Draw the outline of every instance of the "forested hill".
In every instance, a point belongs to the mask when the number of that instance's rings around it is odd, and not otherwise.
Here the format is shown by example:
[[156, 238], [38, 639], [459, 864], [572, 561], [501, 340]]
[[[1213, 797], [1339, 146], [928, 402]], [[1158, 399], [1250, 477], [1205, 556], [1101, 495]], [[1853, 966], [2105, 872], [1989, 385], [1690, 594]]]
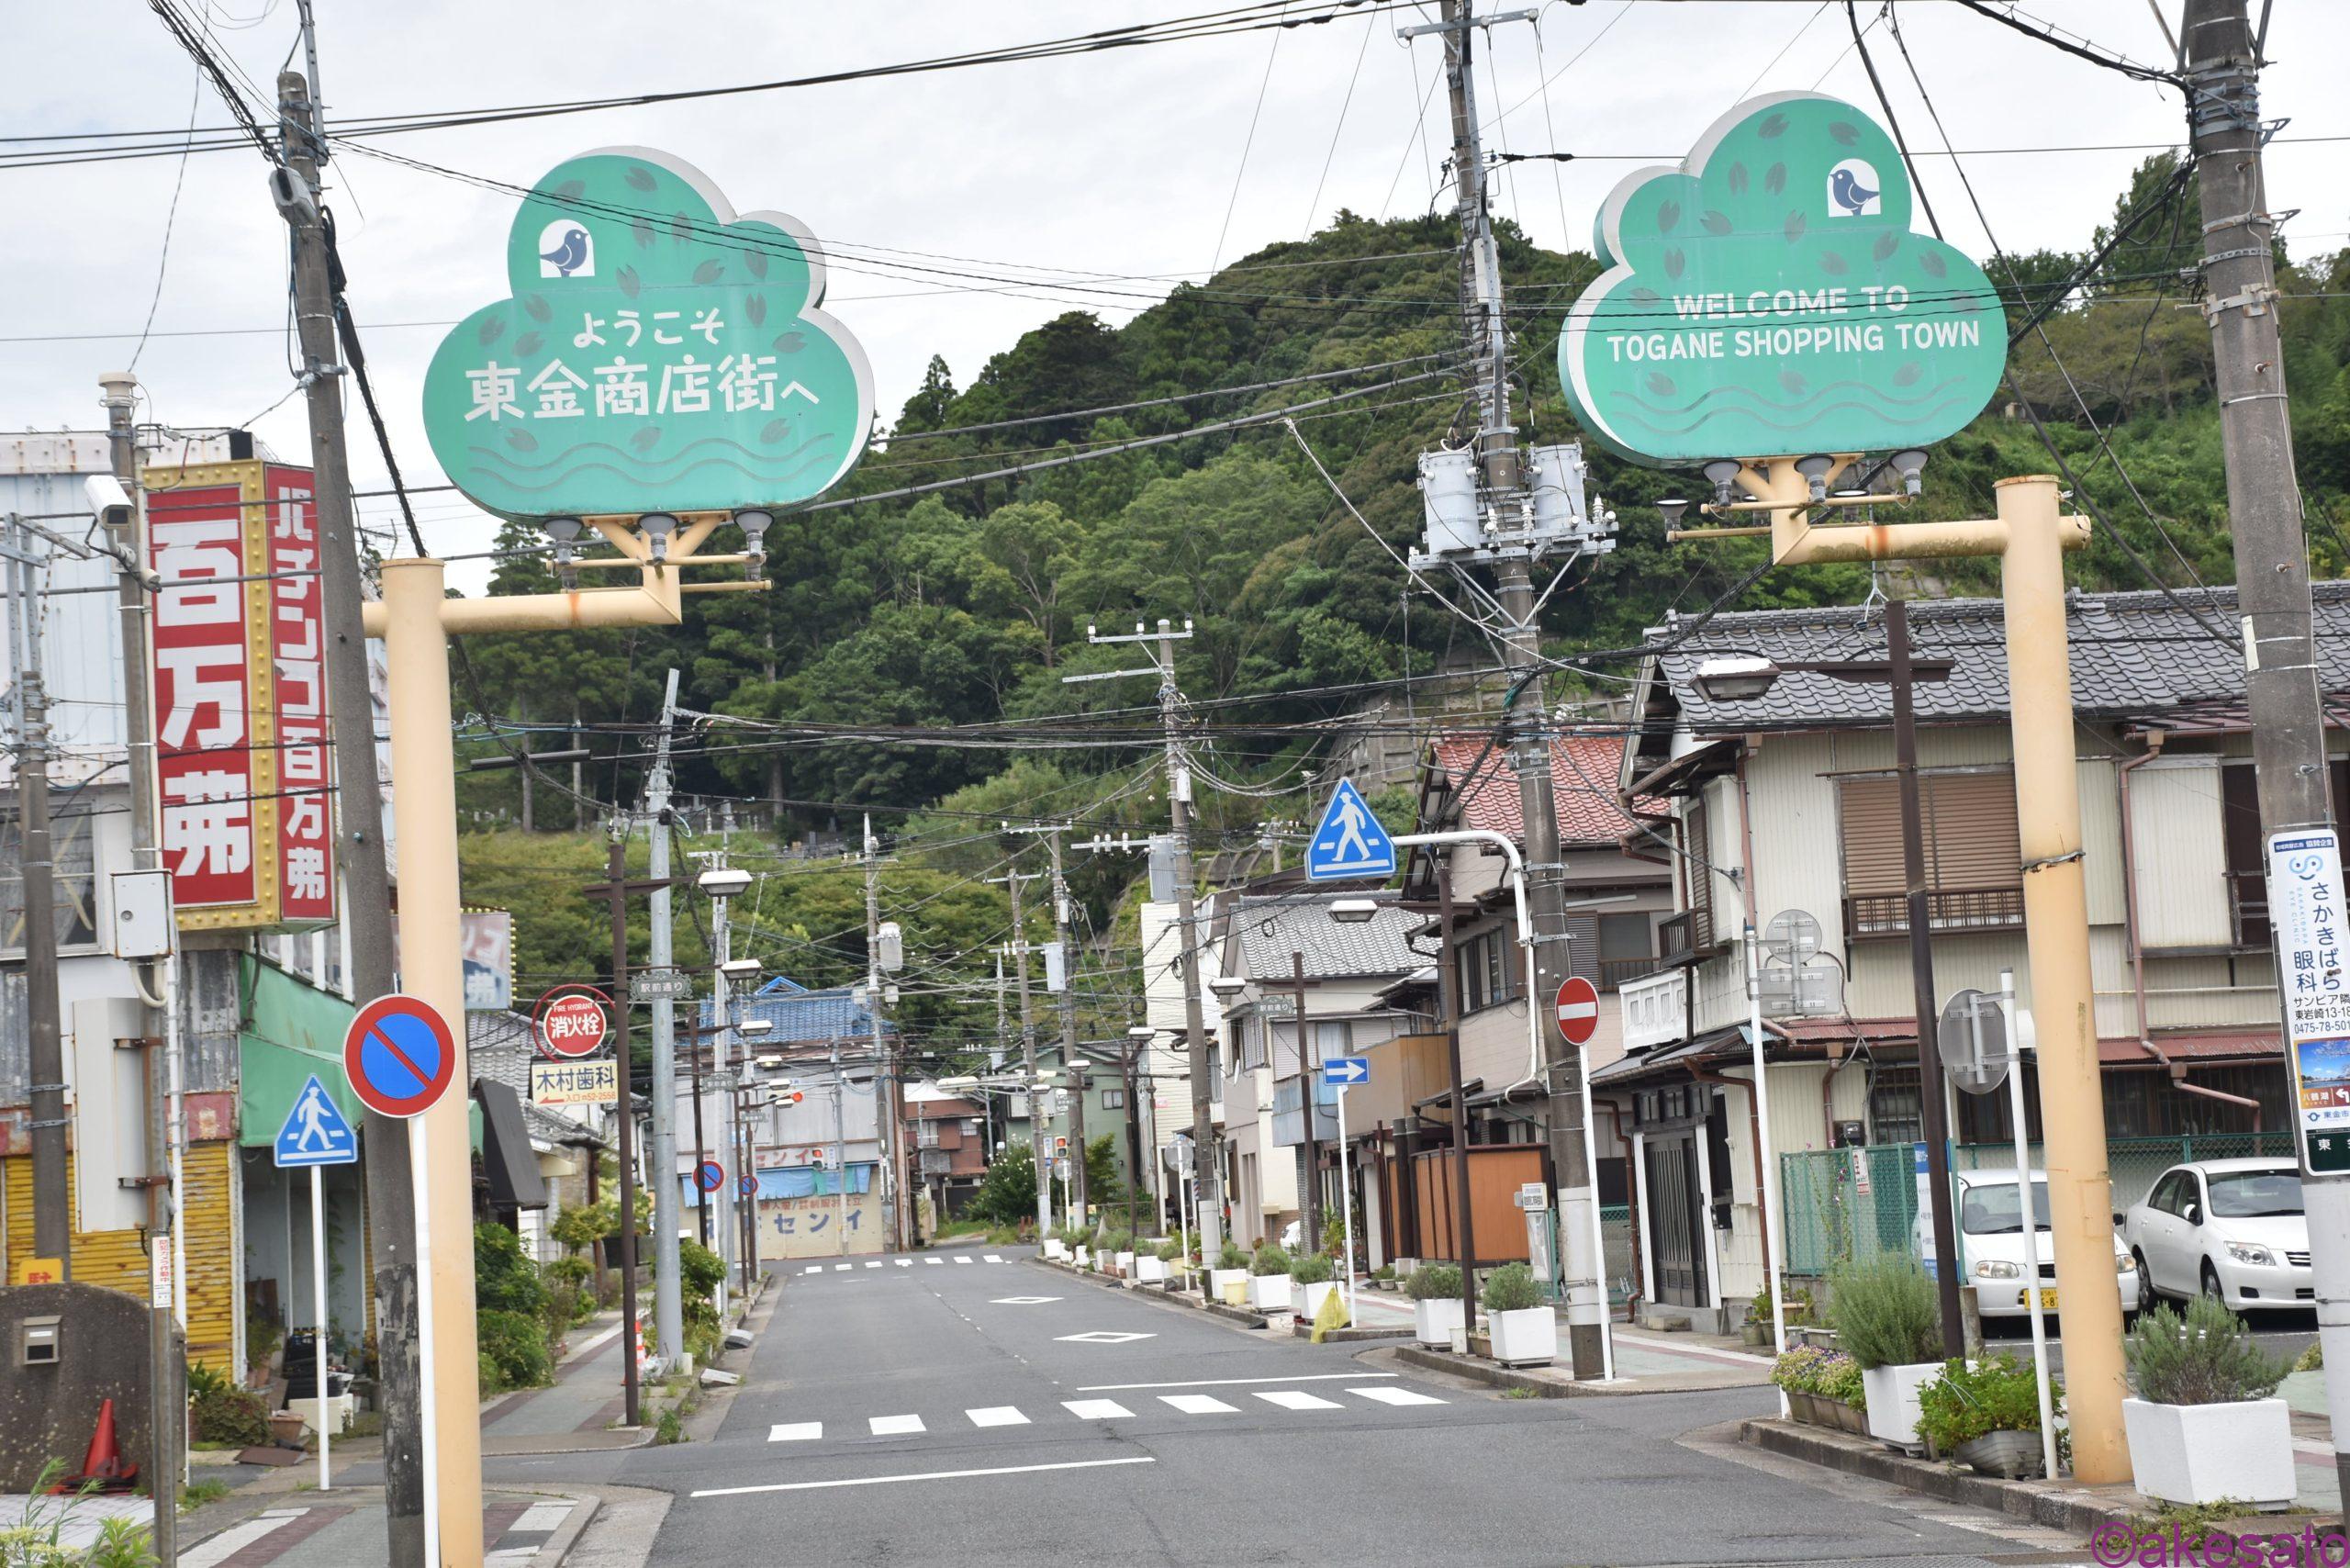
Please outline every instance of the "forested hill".
[[[763, 720], [854, 725], [966, 726], [1148, 704], [1147, 680], [1063, 685], [1063, 675], [1136, 665], [1136, 650], [1088, 646], [1085, 629], [1165, 616], [1194, 624], [1178, 664], [1188, 698], [1267, 697], [1250, 716], [1290, 722], [1334, 714], [1360, 696], [1323, 692], [1424, 670], [1475, 636], [1423, 595], [1404, 606], [1399, 554], [1419, 537], [1415, 460], [1464, 417], [1459, 356], [1455, 231], [1449, 218], [1373, 222], [1344, 213], [1312, 240], [1271, 247], [1161, 298], [1147, 284], [1060, 285], [1070, 308], [996, 355], [961, 387], [939, 361], [838, 493], [869, 495], [1359, 392], [1296, 415], [1296, 428], [1365, 521], [1358, 521], [1281, 423], [1175, 442], [1016, 476], [781, 520], [769, 534], [771, 593], [702, 597], [681, 630], [474, 641], [488, 705], [534, 725], [641, 725], [657, 711], [663, 670], [681, 668], [687, 706]], [[2155, 571], [2176, 583], [2232, 577], [2208, 333], [2181, 285], [2199, 230], [2190, 182], [2178, 209], [2144, 228], [2045, 324], [2079, 400], [2035, 335], [2015, 349], [2010, 368], [2087, 490]], [[1002, 779], [1020, 743], [889, 745], [796, 739], [780, 745], [716, 730], [685, 749], [685, 786], [793, 802], [791, 822], [818, 827], [863, 805], [905, 809], [996, 778], [959, 802], [982, 814], [1039, 799], [1035, 782]], [[1654, 500], [1695, 492], [1690, 478], [1595, 456], [1595, 481], [1621, 521], [1620, 545], [1549, 602], [1544, 631], [1557, 649], [1623, 644], [1673, 606], [1701, 606], [1758, 561], [1757, 546], [1667, 546]], [[2346, 552], [2330, 522], [2350, 485], [2350, 263], [2338, 252], [2289, 264], [2282, 275], [2290, 385], [2318, 569], [2342, 573]], [[1557, 387], [1555, 339], [1565, 303], [1596, 271], [1591, 256], [1539, 251], [1505, 225], [1501, 245], [1515, 334], [1522, 439], [1548, 442], [1577, 434]], [[1986, 515], [1998, 476], [2052, 468], [2038, 435], [2004, 400], [1937, 451], [1926, 473], [1923, 515]], [[1074, 797], [1099, 795], [1134, 774], [1139, 753], [1108, 745], [1028, 758]], [[1741, 597], [1744, 609], [1859, 598], [1866, 579], [1854, 568], [1774, 572]], [[2110, 539], [2070, 563], [2086, 587], [2146, 586]], [[1297, 756], [1237, 745], [1219, 755], [1233, 775], [1273, 778]], [[2014, 258], [2029, 297], [2073, 273], [2077, 254]], [[2153, 160], [2115, 203], [2126, 214], [2169, 179], [2168, 158]], [[469, 805], [511, 811], [511, 774], [468, 783]], [[1209, 819], [1238, 826], [1267, 810], [1262, 801], [1218, 795]], [[635, 794], [632, 765], [589, 774], [592, 792]], [[1954, 563], [1929, 587], [1986, 588], [1980, 564]], [[498, 590], [542, 589], [543, 571], [520, 564], [502, 570]], [[542, 825], [570, 825], [570, 806], [541, 793]], [[638, 737], [603, 736], [590, 745], [641, 757]], [[2107, 428], [2129, 482], [2100, 452], [2091, 419]], [[1357, 375], [1197, 397], [1360, 367]], [[1156, 300], [1114, 330], [1099, 318]], [[1140, 403], [1111, 414], [1035, 418]]]

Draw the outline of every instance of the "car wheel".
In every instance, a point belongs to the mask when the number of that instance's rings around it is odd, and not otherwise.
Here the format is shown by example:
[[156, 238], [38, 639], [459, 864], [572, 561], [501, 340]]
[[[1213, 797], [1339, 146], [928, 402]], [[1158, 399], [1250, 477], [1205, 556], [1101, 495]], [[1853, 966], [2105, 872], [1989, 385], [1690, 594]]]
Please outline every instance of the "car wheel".
[[2208, 1260], [2203, 1263], [2200, 1275], [2202, 1294], [2212, 1301], [2224, 1304], [2224, 1292], [2213, 1265]]
[[2140, 1284], [2140, 1301], [2142, 1308], [2150, 1307], [2157, 1301], [2159, 1294], [2155, 1288], [2142, 1249], [2133, 1247], [2131, 1254], [2134, 1263]]

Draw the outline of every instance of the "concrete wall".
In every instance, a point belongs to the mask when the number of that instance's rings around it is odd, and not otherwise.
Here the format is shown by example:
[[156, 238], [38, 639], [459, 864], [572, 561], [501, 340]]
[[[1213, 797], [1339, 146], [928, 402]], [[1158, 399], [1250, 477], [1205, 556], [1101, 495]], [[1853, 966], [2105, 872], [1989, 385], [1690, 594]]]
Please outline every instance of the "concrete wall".
[[[144, 1299], [84, 1282], [0, 1288], [0, 1491], [28, 1493], [49, 1460], [63, 1460], [69, 1475], [79, 1471], [105, 1400], [113, 1399], [117, 1443], [125, 1462], [142, 1464], [149, 1448], [150, 1409], [146, 1395], [148, 1314]], [[22, 1328], [27, 1318], [57, 1316], [62, 1348], [56, 1365], [29, 1367], [19, 1364]]]

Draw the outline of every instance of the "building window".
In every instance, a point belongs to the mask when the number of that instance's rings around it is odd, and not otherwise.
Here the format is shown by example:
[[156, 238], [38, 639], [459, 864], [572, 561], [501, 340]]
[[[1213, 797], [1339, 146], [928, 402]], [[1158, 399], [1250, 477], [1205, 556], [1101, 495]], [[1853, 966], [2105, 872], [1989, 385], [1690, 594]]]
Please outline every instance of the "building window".
[[[2020, 847], [2012, 774], [2004, 770], [1924, 774], [1919, 778], [1930, 927], [1937, 931], [2020, 928], [2023, 919]], [[1841, 779], [1839, 790], [1847, 933], [1855, 939], [1908, 933], [1907, 883], [1898, 779], [1886, 775]]]
[[940, 1125], [936, 1120], [925, 1118], [917, 1123], [917, 1147], [923, 1148], [934, 1148], [939, 1147]]
[[1684, 859], [1682, 868], [1687, 897], [1685, 902], [1689, 947], [1694, 952], [1704, 953], [1715, 946], [1714, 884], [1708, 812], [1702, 798], [1691, 801], [1682, 819]]
[[1111, 1088], [1101, 1091], [1101, 1103], [1102, 1108], [1112, 1110], [1125, 1109], [1126, 1103], [1125, 1091], [1122, 1088]]
[[[54, 816], [51, 824], [51, 852], [54, 868], [54, 932], [59, 951], [87, 950], [96, 947], [95, 879], [92, 844], [92, 818], [84, 813]], [[20, 956], [26, 944], [20, 834], [16, 817], [0, 818], [0, 946]]]
[[1515, 945], [1506, 927], [1497, 927], [1460, 941], [1455, 946], [1460, 1009], [1463, 1014], [1514, 1000], [1517, 996], [1512, 958]]
[[1900, 1144], [1919, 1142], [1924, 1135], [1919, 1070], [1915, 1066], [1879, 1068], [1872, 1075], [1869, 1092], [1870, 1141], [1874, 1144]]

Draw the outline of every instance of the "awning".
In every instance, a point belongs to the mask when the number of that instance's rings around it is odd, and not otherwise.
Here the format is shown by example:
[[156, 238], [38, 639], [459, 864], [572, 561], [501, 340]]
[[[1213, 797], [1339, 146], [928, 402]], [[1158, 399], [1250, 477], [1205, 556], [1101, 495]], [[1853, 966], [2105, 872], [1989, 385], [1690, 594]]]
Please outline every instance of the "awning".
[[[875, 1162], [851, 1163], [847, 1166], [845, 1184], [841, 1173], [811, 1166], [764, 1169], [756, 1171], [760, 1201], [792, 1199], [839, 1194], [844, 1187], [851, 1194], [862, 1195], [872, 1191], [878, 1166]], [[698, 1208], [701, 1195], [689, 1174], [680, 1177], [686, 1208]]]
[[483, 1129], [481, 1158], [491, 1207], [545, 1208], [547, 1202], [546, 1189], [525, 1126], [520, 1100], [511, 1086], [489, 1079], [476, 1079], [473, 1085], [473, 1097], [480, 1108]]
[[270, 1148], [310, 1076], [315, 1074], [352, 1126], [361, 1126], [363, 1108], [350, 1090], [341, 1061], [341, 1042], [356, 1009], [338, 995], [319, 990], [246, 954], [240, 958], [240, 984], [246, 1026], [240, 1034], [239, 1110], [238, 1142], [244, 1147]]

